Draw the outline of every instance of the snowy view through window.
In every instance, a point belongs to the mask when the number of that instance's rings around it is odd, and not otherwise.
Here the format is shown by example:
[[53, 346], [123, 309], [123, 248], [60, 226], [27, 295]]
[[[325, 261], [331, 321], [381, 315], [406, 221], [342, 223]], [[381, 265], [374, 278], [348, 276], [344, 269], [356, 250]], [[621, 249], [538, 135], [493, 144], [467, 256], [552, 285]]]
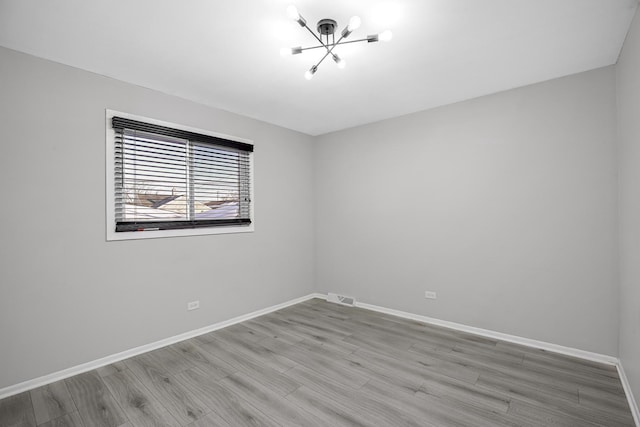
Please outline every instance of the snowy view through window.
[[125, 130], [122, 140], [122, 150], [119, 154], [122, 160], [120, 180], [120, 210], [117, 214], [119, 221], [166, 221], [231, 219], [238, 218], [240, 214], [240, 195], [246, 192], [248, 197], [248, 183], [241, 178], [248, 174], [248, 157], [232, 149], [222, 148], [181, 139], [135, 131]]

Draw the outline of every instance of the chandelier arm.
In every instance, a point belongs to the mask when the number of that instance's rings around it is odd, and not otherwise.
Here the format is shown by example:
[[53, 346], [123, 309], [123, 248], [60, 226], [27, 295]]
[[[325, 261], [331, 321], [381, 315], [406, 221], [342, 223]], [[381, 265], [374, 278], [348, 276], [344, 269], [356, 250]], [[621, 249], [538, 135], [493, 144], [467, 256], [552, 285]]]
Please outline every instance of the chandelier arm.
[[335, 56], [332, 51], [338, 45], [339, 45], [344, 36], [341, 36], [339, 39], [335, 44], [331, 45], [331, 46], [330, 50], [328, 46], [324, 46], [327, 48], [327, 52], [325, 54], [321, 59], [315, 66], [316, 69], [322, 63], [326, 57], [330, 55]]
[[333, 45], [334, 47], [338, 45], [348, 44], [353, 43], [366, 41], [370, 41], [369, 40], [368, 38], [363, 38], [361, 39], [354, 40], [340, 41], [339, 39], [338, 43], [336, 43]]
[[313, 37], [321, 43], [321, 45], [328, 49], [327, 45], [323, 42], [321, 38], [320, 38], [307, 26], [304, 27], [313, 35]]
[[326, 46], [324, 45], [317, 45], [319, 46], [314, 46], [303, 48], [301, 48], [301, 51], [311, 50], [321, 48], [326, 48]]
[[311, 50], [320, 48], [324, 48], [328, 49], [339, 45], [354, 43], [359, 42], [369, 41], [369, 39], [367, 38], [363, 38], [361, 39], [344, 41], [337, 43], [326, 45], [321, 45], [306, 47], [299, 49], [302, 51]]
[[331, 52], [328, 50], [325, 54], [315, 66], [315, 68], [319, 67], [319, 66], [326, 58]]

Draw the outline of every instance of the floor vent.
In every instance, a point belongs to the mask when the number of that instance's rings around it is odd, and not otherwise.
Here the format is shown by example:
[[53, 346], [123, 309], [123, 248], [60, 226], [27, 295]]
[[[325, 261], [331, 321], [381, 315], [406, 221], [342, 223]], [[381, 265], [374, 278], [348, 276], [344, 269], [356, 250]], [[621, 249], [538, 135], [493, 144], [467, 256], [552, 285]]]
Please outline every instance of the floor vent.
[[334, 293], [328, 293], [327, 301], [330, 302], [352, 307], [355, 306], [355, 298], [346, 296], [339, 295]]

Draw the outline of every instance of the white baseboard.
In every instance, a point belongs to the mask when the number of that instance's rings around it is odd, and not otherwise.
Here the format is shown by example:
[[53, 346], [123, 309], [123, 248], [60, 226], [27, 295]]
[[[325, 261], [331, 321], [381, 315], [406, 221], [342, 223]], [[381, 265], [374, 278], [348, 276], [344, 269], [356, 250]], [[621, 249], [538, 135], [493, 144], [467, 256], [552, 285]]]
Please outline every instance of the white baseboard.
[[630, 408], [635, 422], [636, 427], [640, 427], [640, 412], [632, 391], [631, 387], [621, 362], [617, 364], [618, 373], [622, 383], [628, 402]]
[[131, 349], [66, 369], [0, 389], [0, 399], [4, 398], [64, 379], [144, 353], [154, 350], [229, 326], [300, 303], [313, 298], [327, 298], [320, 294], [310, 294], [305, 296], [239, 316], [201, 328]]

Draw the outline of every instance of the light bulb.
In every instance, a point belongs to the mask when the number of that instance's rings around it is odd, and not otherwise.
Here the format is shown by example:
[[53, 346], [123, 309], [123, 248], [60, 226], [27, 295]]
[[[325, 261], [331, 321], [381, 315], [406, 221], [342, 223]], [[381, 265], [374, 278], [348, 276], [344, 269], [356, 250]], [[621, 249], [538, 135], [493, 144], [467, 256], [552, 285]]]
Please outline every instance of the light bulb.
[[280, 54], [283, 56], [293, 55], [293, 50], [290, 48], [283, 48], [280, 50]]
[[346, 61], [338, 56], [339, 55], [334, 55], [333, 58], [337, 65], [339, 69], [344, 69], [346, 66]]
[[311, 80], [317, 70], [317, 66], [313, 65], [308, 71], [306, 71], [305, 75], [304, 75], [307, 80]]
[[385, 30], [384, 32], [380, 33], [378, 37], [380, 41], [389, 41], [392, 39], [393, 35], [393, 33], [389, 30]]
[[350, 20], [348, 26], [350, 32], [354, 31], [355, 30], [360, 27], [361, 23], [361, 21], [360, 17], [356, 16], [353, 16]]
[[300, 16], [297, 9], [294, 5], [289, 5], [287, 9], [287, 16], [291, 19], [296, 21], [299, 20]]

